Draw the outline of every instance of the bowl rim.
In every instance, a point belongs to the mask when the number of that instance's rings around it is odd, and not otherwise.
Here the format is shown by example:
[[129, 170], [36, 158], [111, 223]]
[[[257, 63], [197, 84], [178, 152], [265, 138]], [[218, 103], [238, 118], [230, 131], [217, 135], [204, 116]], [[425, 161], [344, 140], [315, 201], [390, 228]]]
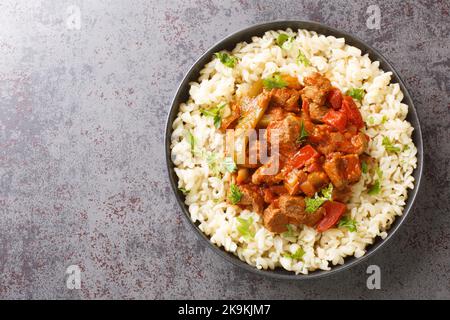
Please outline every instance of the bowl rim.
[[[318, 22], [305, 20], [275, 20], [275, 21], [259, 23], [243, 28], [228, 35], [210, 47], [192, 64], [177, 87], [176, 92], [172, 99], [166, 120], [165, 133], [165, 151], [166, 167], [171, 187], [185, 218], [202, 243], [225, 260], [242, 269], [261, 276], [281, 280], [302, 280], [323, 278], [350, 268], [364, 261], [370, 257], [382, 247], [386, 245], [404, 222], [415, 203], [422, 179], [423, 169], [423, 144], [420, 120], [412, 99], [405, 84], [391, 63], [377, 50], [357, 37], [348, 33]], [[250, 39], [254, 36], [260, 36], [270, 30], [285, 30], [289, 28], [293, 30], [304, 29], [328, 36], [345, 39], [345, 43], [356, 47], [361, 50], [363, 54], [368, 54], [372, 61], [380, 61], [380, 69], [385, 72], [392, 71], [391, 83], [398, 83], [404, 96], [402, 101], [408, 105], [408, 114], [406, 119], [410, 122], [414, 129], [412, 137], [417, 150], [417, 165], [413, 172], [415, 180], [413, 189], [408, 190], [408, 197], [401, 216], [396, 216], [395, 220], [388, 231], [386, 238], [375, 237], [374, 243], [367, 247], [364, 256], [357, 258], [353, 256], [345, 258], [344, 264], [331, 266], [329, 271], [319, 269], [306, 274], [296, 274], [292, 271], [288, 271], [278, 267], [274, 270], [267, 270], [259, 269], [241, 260], [235, 255], [212, 243], [207, 235], [203, 233], [191, 219], [188, 208], [184, 202], [184, 196], [178, 189], [177, 183], [178, 179], [175, 173], [170, 151], [172, 124], [178, 112], [180, 103], [186, 101], [182, 99], [184, 95], [188, 94], [190, 81], [196, 81], [200, 71], [211, 58], [213, 53], [225, 49], [232, 49], [238, 43]]]

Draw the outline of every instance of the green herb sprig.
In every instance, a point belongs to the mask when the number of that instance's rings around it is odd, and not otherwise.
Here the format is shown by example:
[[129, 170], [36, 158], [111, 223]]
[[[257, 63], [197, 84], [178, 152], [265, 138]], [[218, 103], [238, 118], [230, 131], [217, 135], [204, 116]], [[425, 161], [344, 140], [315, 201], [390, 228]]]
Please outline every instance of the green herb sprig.
[[350, 232], [356, 232], [357, 230], [357, 224], [355, 220], [347, 216], [345, 216], [341, 218], [338, 224], [338, 228], [339, 227], [347, 228]]
[[390, 137], [384, 136], [382, 140], [382, 144], [384, 147], [386, 151], [390, 152], [394, 152], [396, 153], [401, 151], [401, 148], [393, 145], [393, 142], [388, 138]]
[[350, 96], [356, 100], [360, 101], [361, 102], [364, 97], [365, 93], [364, 89], [360, 88], [350, 88], [346, 93], [346, 95]]
[[296, 61], [297, 59], [297, 64], [302, 64], [307, 67], [311, 64], [309, 60], [301, 50], [299, 50], [299, 51]]
[[208, 109], [203, 109], [201, 110], [201, 114], [209, 117], [212, 117], [214, 121], [214, 125], [216, 128], [220, 128], [222, 120], [222, 111], [226, 105], [226, 103], [221, 103], [215, 107]]
[[381, 191], [381, 181], [383, 173], [378, 167], [376, 170], [377, 178], [370, 188], [369, 187], [368, 194], [371, 195], [376, 195], [380, 193]]
[[284, 253], [283, 256], [287, 258], [289, 258], [295, 260], [299, 260], [297, 261], [303, 260], [303, 255], [304, 257], [305, 251], [302, 249], [304, 248], [298, 248], [295, 253]]
[[238, 220], [239, 224], [237, 227], [237, 230], [242, 236], [248, 240], [250, 240], [254, 238], [255, 233], [252, 227], [253, 222], [253, 218], [251, 217], [247, 218], [249, 219], [240, 218], [242, 217], [237, 217], [237, 222]]
[[214, 54], [220, 61], [221, 63], [230, 68], [234, 68], [237, 62], [238, 62], [238, 58], [235, 57], [224, 52], [218, 52]]
[[234, 184], [231, 184], [230, 186], [230, 190], [229, 195], [228, 197], [231, 203], [235, 205], [236, 204], [240, 201], [243, 195], [239, 188], [239, 187]]
[[298, 145], [302, 143], [306, 140], [309, 135], [304, 126], [304, 124], [302, 120], [300, 134], [296, 141]]
[[285, 87], [287, 86], [287, 82], [282, 79], [280, 75], [281, 74], [275, 73], [270, 77], [263, 79], [263, 86], [268, 89], [281, 88]]
[[320, 206], [327, 201], [333, 200], [332, 199], [332, 197], [333, 185], [330, 183], [327, 188], [322, 189], [320, 193], [321, 193], [321, 197], [317, 192], [313, 198], [305, 198], [306, 209], [305, 210], [306, 212], [311, 213], [317, 210]]

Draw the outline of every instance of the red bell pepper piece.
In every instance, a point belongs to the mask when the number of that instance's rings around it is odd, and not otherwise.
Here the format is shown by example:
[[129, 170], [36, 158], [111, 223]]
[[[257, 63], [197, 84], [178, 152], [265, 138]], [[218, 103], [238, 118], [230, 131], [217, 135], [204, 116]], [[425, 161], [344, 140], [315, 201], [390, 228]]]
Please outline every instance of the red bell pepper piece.
[[320, 155], [311, 145], [307, 145], [303, 147], [297, 152], [296, 152], [289, 162], [288, 167], [292, 169], [295, 168], [300, 168], [304, 166], [308, 160], [315, 157], [319, 157]]
[[364, 123], [361, 114], [354, 101], [352, 97], [348, 96], [344, 96], [343, 98], [342, 105], [342, 109], [346, 114], [349, 122], [353, 124], [359, 129], [363, 128], [364, 127]]
[[347, 114], [341, 111], [337, 111], [332, 109], [330, 109], [325, 115], [322, 120], [325, 123], [339, 130], [340, 131], [344, 131], [346, 127], [347, 123]]
[[307, 100], [302, 100], [302, 111], [304, 114], [304, 116], [309, 116], [309, 104]]
[[340, 219], [343, 214], [345, 213], [346, 209], [346, 205], [342, 203], [335, 201], [328, 201], [323, 204], [323, 206], [326, 211], [326, 213], [324, 217], [318, 224], [316, 228], [317, 232], [323, 232], [334, 226]]
[[328, 100], [330, 104], [333, 109], [338, 110], [341, 108], [342, 102], [342, 94], [340, 90], [336, 88], [332, 88], [334, 89], [331, 89], [328, 96]]

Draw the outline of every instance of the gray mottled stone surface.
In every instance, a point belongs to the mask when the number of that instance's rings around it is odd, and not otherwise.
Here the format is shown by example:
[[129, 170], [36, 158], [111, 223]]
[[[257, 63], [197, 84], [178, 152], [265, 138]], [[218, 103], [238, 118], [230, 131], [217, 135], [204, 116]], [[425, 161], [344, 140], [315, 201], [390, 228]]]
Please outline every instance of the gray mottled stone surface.
[[[449, 1], [443, 1], [234, 1], [1, 1], [0, 10], [0, 298], [270, 298], [293, 299], [328, 298], [450, 298], [450, 186], [449, 20]], [[249, 25], [275, 19], [308, 19], [322, 22], [354, 34], [376, 47], [392, 62], [409, 87], [422, 121], [426, 164], [423, 185], [413, 211], [391, 245], [353, 269], [325, 279], [296, 283], [268, 280], [243, 271], [225, 262], [201, 244], [182, 218], [166, 177], [163, 150], [163, 129], [171, 98], [184, 73], [200, 54], [227, 34]], [[74, 263], [82, 268], [82, 289], [70, 291], [65, 286], [65, 269]], [[369, 264], [378, 264], [382, 271], [382, 289], [371, 291], [366, 288], [366, 269]], [[373, 4], [380, 5], [382, 17], [380, 31], [366, 28], [367, 7]], [[67, 28], [68, 7], [71, 3], [80, 7], [81, 23], [79, 30]]]

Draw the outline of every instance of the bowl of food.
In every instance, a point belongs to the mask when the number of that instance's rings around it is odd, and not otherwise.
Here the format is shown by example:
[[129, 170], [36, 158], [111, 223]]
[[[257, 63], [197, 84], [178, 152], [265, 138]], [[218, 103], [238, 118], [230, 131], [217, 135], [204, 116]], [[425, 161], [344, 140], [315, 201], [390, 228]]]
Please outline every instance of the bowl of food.
[[281, 279], [303, 279], [325, 276], [350, 267], [371, 255], [387, 242], [398, 229], [411, 209], [420, 184], [423, 160], [422, 140], [419, 120], [411, 98], [396, 71], [379, 52], [355, 37], [319, 23], [302, 21], [276, 21], [250, 27], [230, 35], [212, 47], [197, 60], [184, 77], [173, 100], [166, 124], [165, 148], [169, 179], [183, 213], [196, 233], [204, 243], [225, 259], [247, 270], [263, 275]]

